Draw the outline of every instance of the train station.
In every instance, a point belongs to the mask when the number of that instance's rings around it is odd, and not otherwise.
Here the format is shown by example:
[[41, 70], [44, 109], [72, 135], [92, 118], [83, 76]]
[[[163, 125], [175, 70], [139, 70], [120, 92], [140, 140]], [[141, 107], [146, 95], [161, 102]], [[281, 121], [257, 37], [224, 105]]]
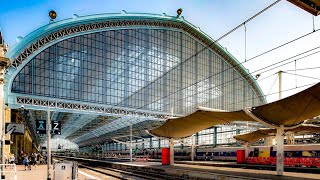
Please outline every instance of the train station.
[[[38, 2], [34, 4], [6, 5], [0, 11], [3, 16], [0, 21], [0, 128], [1, 148], [0, 179], [45, 179], [49, 180], [122, 179], [293, 179], [320, 179], [320, 93], [319, 54], [320, 2], [316, 0], [274, 0], [255, 5], [235, 4], [228, 2], [189, 2], [176, 4], [167, 2], [151, 4], [136, 9], [131, 0], [127, 5], [114, 3], [112, 8], [128, 7], [130, 11], [123, 10], [113, 13], [98, 4], [103, 2], [98, 0], [94, 6], [81, 2], [75, 5], [61, 3], [57, 8], [34, 11], [23, 9], [29, 22], [25, 23], [15, 15], [21, 6], [28, 6], [32, 9], [52, 5]], [[221, 17], [228, 15], [224, 8], [234, 9], [239, 8], [238, 18], [229, 21]], [[213, 14], [219, 17], [206, 17], [202, 15], [207, 8], [217, 8]], [[278, 16], [283, 12], [290, 14], [291, 20], [284, 20]], [[170, 7], [176, 11], [159, 11]], [[275, 20], [277, 25], [265, 25]], [[26, 33], [17, 37], [16, 33]], [[72, 11], [72, 16], [66, 17]]]

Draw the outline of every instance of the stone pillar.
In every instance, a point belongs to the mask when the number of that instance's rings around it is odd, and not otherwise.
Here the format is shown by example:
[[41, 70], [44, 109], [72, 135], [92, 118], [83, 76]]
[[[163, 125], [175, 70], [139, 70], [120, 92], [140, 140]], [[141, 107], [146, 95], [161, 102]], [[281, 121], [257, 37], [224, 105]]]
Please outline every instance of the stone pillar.
[[282, 125], [278, 128], [277, 129], [277, 133], [276, 137], [277, 141], [277, 156], [276, 154], [277, 159], [277, 163], [276, 167], [277, 171], [277, 175], [283, 176], [284, 164], [284, 126]]

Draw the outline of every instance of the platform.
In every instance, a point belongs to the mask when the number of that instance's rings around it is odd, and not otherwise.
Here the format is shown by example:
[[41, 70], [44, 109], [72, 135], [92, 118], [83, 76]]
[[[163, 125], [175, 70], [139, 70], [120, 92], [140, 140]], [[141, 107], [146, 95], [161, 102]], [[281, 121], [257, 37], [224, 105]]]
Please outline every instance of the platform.
[[[47, 165], [38, 165], [36, 169], [32, 167], [32, 170], [25, 170], [24, 166], [20, 165], [17, 165], [17, 180], [43, 180], [47, 179]], [[92, 180], [96, 179], [97, 180], [102, 179], [107, 177], [101, 177], [98, 175], [88, 170], [83, 169], [79, 168], [78, 171], [78, 180]]]
[[198, 163], [201, 165], [179, 164], [175, 164], [174, 166], [162, 165], [158, 162], [121, 162], [117, 164], [127, 165], [137, 167], [149, 167], [153, 169], [159, 169], [163, 170], [168, 174], [178, 174], [184, 177], [191, 177], [200, 173], [202, 178], [211, 178], [217, 176], [221, 177], [221, 175], [226, 175], [229, 177], [239, 178], [243, 177], [247, 177], [261, 179], [286, 179], [295, 180], [319, 179], [320, 175], [318, 174], [303, 173], [289, 172], [284, 172], [284, 176], [282, 177], [277, 176], [275, 171], [259, 170], [251, 169], [235, 168], [225, 167], [207, 166], [209, 165], [203, 166], [204, 163]]

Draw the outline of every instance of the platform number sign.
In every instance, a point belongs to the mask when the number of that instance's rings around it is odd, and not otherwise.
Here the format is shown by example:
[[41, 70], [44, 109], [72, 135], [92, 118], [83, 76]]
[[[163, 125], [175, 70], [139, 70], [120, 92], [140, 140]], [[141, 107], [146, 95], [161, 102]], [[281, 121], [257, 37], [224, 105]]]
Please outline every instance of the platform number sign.
[[52, 128], [50, 129], [52, 129], [52, 133], [55, 134], [61, 135], [61, 121], [52, 121], [51, 126], [52, 124]]
[[46, 121], [44, 120], [37, 120], [36, 123], [36, 133], [39, 134], [46, 134]]

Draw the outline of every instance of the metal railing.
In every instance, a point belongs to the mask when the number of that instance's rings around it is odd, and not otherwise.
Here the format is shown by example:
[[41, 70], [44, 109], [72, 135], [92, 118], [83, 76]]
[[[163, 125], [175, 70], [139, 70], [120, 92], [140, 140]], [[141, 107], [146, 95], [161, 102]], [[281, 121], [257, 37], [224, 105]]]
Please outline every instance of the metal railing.
[[7, 180], [17, 180], [17, 177], [16, 164], [0, 164], [0, 169], [1, 179], [3, 179], [3, 178]]

